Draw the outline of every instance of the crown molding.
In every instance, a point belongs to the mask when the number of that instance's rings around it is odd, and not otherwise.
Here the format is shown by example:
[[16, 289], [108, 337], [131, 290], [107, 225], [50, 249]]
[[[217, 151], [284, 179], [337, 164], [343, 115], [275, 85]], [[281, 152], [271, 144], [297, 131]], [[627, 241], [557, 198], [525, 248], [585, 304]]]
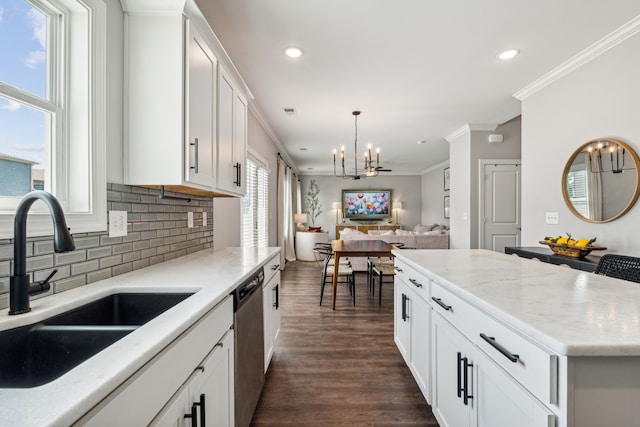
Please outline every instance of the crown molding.
[[552, 70], [517, 92], [512, 96], [521, 101], [522, 101], [580, 67], [631, 37], [640, 31], [640, 14], [638, 16], [590, 46]]
[[429, 167], [421, 172], [420, 173], [421, 176], [430, 173], [434, 171], [440, 170], [450, 165], [450, 160], [446, 160], [440, 163]]
[[444, 139], [450, 143], [459, 137], [472, 131], [494, 131], [498, 128], [498, 124], [465, 124], [445, 137]]
[[256, 104], [252, 99], [249, 103], [249, 109], [253, 114], [256, 119], [263, 129], [267, 134], [273, 143], [279, 151], [281, 156], [285, 159], [286, 163], [291, 167], [294, 173], [300, 174], [300, 172], [295, 164], [289, 155], [287, 151], [279, 139], [276, 135], [274, 131], [266, 120], [260, 109]]

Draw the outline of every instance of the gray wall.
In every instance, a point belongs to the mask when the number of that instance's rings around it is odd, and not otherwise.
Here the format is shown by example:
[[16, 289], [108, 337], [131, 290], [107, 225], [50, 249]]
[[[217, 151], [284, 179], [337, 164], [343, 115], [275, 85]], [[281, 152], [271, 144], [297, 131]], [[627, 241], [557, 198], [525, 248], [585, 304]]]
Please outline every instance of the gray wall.
[[436, 223], [440, 224], [449, 225], [449, 219], [444, 218], [444, 197], [449, 195], [450, 191], [444, 191], [444, 181], [443, 172], [445, 168], [449, 166], [449, 162], [447, 161], [432, 168], [421, 175], [422, 201], [421, 224], [432, 224]]
[[[523, 172], [523, 201], [522, 205], [523, 219], [522, 245], [537, 245], [538, 240], [546, 235], [556, 235], [570, 232], [573, 236], [583, 238], [597, 237], [599, 243], [608, 247], [609, 251], [640, 256], [640, 242], [635, 231], [640, 220], [640, 207], [637, 203], [625, 216], [613, 222], [602, 224], [589, 223], [575, 217], [567, 208], [562, 197], [561, 184], [562, 173], [566, 162], [579, 146], [592, 139], [602, 137], [613, 137], [628, 143], [637, 153], [640, 148], [640, 121], [638, 117], [638, 101], [640, 97], [640, 81], [637, 71], [640, 67], [640, 35], [636, 34], [608, 51], [527, 98], [522, 102]], [[559, 212], [559, 225], [545, 224], [545, 212]]]
[[[27, 270], [33, 281], [44, 280], [55, 267], [58, 271], [51, 281], [53, 289], [47, 294], [60, 292], [199, 251], [213, 246], [212, 198], [192, 197], [192, 202], [162, 199], [157, 198], [158, 190], [115, 184], [107, 184], [108, 210], [124, 210], [128, 212], [128, 236], [110, 238], [107, 232], [73, 234], [76, 244], [76, 251], [60, 254], [54, 254], [52, 237], [45, 237], [28, 239], [27, 252]], [[8, 307], [9, 278], [13, 259], [13, 239], [0, 240], [0, 309]], [[187, 211], [194, 211], [194, 228], [187, 228]], [[208, 223], [206, 227], [202, 226], [202, 213], [207, 211]], [[167, 191], [168, 195], [177, 195]]]
[[[450, 143], [451, 185], [451, 217], [450, 221], [451, 233], [450, 248], [478, 248], [479, 224], [479, 201], [480, 175], [479, 168], [481, 159], [521, 159], [521, 118], [517, 117], [498, 127], [493, 131], [483, 131], [471, 130], [460, 135]], [[488, 143], [489, 134], [502, 134], [504, 139], [502, 143]]]
[[[322, 212], [316, 221], [316, 226], [321, 226], [324, 231], [329, 231], [331, 239], [335, 238], [336, 211], [332, 207], [332, 202], [341, 200], [341, 189], [391, 189], [393, 201], [402, 201], [404, 205], [403, 209], [399, 211], [400, 222], [403, 229], [411, 230], [421, 222], [422, 201], [421, 196], [421, 177], [417, 175], [383, 175], [358, 181], [346, 180], [329, 175], [300, 175], [302, 197], [308, 189], [310, 180], [315, 179], [320, 189], [319, 198], [322, 208]], [[388, 223], [384, 221], [379, 224]], [[345, 224], [350, 224], [349, 220]]]

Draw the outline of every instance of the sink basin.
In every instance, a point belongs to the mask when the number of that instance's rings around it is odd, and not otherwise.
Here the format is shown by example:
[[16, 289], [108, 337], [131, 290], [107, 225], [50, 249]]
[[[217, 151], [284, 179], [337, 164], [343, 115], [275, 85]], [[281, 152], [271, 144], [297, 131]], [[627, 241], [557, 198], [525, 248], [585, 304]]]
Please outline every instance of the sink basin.
[[81, 363], [193, 294], [187, 293], [174, 294], [146, 293], [120, 293], [108, 296], [55, 316], [38, 323], [0, 332], [0, 388], [29, 388], [45, 384], [61, 376]]
[[42, 322], [47, 325], [142, 325], [192, 295], [192, 293], [117, 293], [97, 300], [50, 318]]

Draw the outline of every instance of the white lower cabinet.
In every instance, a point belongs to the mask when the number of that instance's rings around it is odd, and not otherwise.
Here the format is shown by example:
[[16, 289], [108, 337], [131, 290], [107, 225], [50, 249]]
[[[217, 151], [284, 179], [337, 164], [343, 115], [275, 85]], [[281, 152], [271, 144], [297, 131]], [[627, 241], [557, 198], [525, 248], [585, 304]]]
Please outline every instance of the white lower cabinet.
[[[137, 426], [153, 424], [163, 426], [234, 426], [234, 332], [231, 328], [233, 324], [233, 300], [229, 295], [152, 359], [73, 425], [88, 426]], [[196, 411], [195, 425], [183, 415], [192, 413], [192, 406]], [[204, 395], [205, 407], [199, 405], [200, 395]], [[206, 423], [202, 423], [202, 412], [206, 413]]]
[[441, 426], [454, 427], [472, 426], [477, 427], [555, 427], [555, 414], [542, 404], [478, 349], [474, 347], [468, 339], [439, 314], [434, 314], [433, 319], [432, 337], [434, 346], [433, 363], [433, 392], [432, 409]]
[[395, 342], [414, 376], [426, 400], [430, 402], [431, 398], [430, 391], [430, 323], [431, 309], [428, 303], [413, 289], [411, 284], [407, 283], [396, 275], [394, 290], [395, 309], [394, 322]]
[[280, 277], [279, 264], [276, 264], [278, 258], [273, 258], [271, 263], [267, 263], [264, 270], [271, 270], [270, 274], [265, 272], [265, 277], [270, 277], [263, 286], [263, 305], [264, 327], [264, 366], [265, 372], [267, 371], [278, 339], [281, 324], [280, 295]]
[[234, 357], [233, 334], [230, 330], [222, 340], [218, 342], [210, 353], [152, 422], [151, 426], [181, 427], [198, 426], [225, 427], [234, 425], [234, 408], [233, 404], [234, 386], [233, 364]]

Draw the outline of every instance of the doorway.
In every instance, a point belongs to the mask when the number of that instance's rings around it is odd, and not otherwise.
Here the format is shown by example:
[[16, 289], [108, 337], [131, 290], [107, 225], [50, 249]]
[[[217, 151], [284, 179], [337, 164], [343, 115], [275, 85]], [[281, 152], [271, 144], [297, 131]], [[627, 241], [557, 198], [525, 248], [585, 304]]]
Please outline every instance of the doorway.
[[481, 159], [479, 169], [480, 173], [479, 210], [479, 247], [503, 253], [506, 246], [519, 246], [521, 234], [521, 161], [514, 159], [505, 159], [495, 160]]

